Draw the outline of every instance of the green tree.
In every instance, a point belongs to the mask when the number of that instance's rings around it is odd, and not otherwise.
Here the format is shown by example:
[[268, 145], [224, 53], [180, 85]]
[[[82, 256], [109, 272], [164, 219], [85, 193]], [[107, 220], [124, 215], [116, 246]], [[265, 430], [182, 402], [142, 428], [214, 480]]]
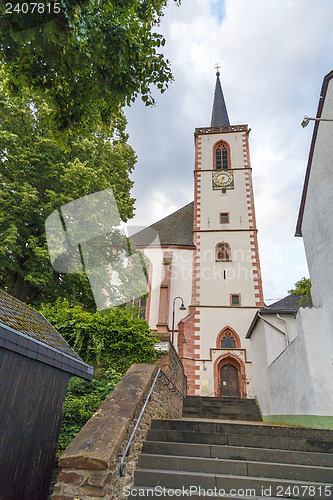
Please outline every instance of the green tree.
[[0, 286], [19, 299], [34, 304], [43, 301], [53, 301], [59, 296], [67, 297], [74, 301], [83, 303], [93, 308], [93, 300], [87, 277], [83, 274], [79, 275], [58, 273], [52, 268], [47, 247], [45, 233], [45, 221], [49, 214], [72, 200], [109, 188], [113, 189], [122, 221], [125, 221], [133, 216], [134, 200], [130, 195], [130, 190], [133, 184], [129, 176], [134, 167], [136, 156], [133, 150], [128, 144], [125, 132], [126, 120], [120, 113], [114, 117], [107, 131], [96, 128], [90, 133], [87, 129], [84, 136], [68, 134], [65, 147], [61, 147], [53, 140], [48, 124], [48, 117], [53, 111], [51, 107], [41, 99], [32, 100], [23, 96], [12, 98], [0, 88], [0, 185]]
[[303, 277], [303, 278], [299, 280], [294, 284], [295, 288], [288, 291], [289, 294], [294, 295], [300, 295], [301, 297], [300, 301], [300, 305], [312, 304], [311, 291], [311, 282], [309, 278], [307, 278]]
[[[9, 89], [14, 94], [22, 88], [38, 92], [51, 103], [54, 111], [51, 117], [58, 131], [98, 122], [108, 125], [119, 108], [131, 102], [140, 94], [147, 104], [152, 104], [154, 100], [151, 93], [152, 86], [156, 86], [163, 93], [172, 79], [169, 61], [158, 51], [165, 43], [163, 36], [151, 30], [159, 24], [168, 0], [62, 0], [56, 3], [58, 9], [45, 9], [44, 14], [36, 9], [25, 14], [8, 8], [5, 2], [0, 5], [0, 47], [1, 55], [9, 80]], [[21, 6], [26, 0], [18, 0], [12, 3]], [[54, 2], [46, 2], [42, 2], [54, 6]], [[178, 4], [180, 0], [173, 0]]]
[[150, 330], [149, 326], [145, 319], [139, 318], [138, 311], [130, 307], [111, 309], [95, 312], [86, 311], [79, 304], [73, 307], [66, 301], [58, 300], [54, 305], [47, 304], [43, 305], [39, 309], [63, 337], [86, 363], [97, 365], [105, 369], [111, 366], [118, 372], [123, 373], [134, 363], [152, 363], [158, 358], [158, 352], [155, 348], [156, 338]]

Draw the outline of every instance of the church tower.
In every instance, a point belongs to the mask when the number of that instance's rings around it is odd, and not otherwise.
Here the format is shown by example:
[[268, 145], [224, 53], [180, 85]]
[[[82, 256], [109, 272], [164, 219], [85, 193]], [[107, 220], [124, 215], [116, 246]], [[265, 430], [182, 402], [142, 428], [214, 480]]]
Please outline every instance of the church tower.
[[179, 324], [179, 355], [182, 360], [187, 377], [190, 395], [249, 397], [253, 396], [250, 344], [245, 337], [256, 309], [264, 307], [258, 248], [248, 137], [250, 131], [247, 125], [230, 125], [229, 119], [220, 81], [220, 74], [217, 69], [214, 100], [210, 127], [195, 129], [194, 209], [193, 238], [194, 243], [192, 293], [190, 312]]

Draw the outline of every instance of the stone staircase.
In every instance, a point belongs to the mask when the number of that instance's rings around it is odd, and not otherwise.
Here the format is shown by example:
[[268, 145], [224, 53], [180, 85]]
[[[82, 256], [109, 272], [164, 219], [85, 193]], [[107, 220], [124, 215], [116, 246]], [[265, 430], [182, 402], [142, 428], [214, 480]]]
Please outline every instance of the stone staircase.
[[184, 403], [184, 418], [177, 420], [154, 420], [143, 447], [135, 474], [134, 484], [130, 498], [144, 497], [149, 498], [190, 498], [194, 500], [204, 499], [231, 498], [235, 500], [282, 499], [305, 499], [310, 500], [333, 499], [333, 431], [305, 428], [263, 424], [259, 422], [260, 416], [254, 400], [242, 400], [235, 398], [210, 398], [188, 397]]
[[207, 397], [189, 396], [185, 398], [183, 409], [183, 417], [204, 418], [235, 420], [243, 420], [260, 421], [262, 420], [260, 412], [255, 399], [244, 399], [228, 397], [219, 398]]

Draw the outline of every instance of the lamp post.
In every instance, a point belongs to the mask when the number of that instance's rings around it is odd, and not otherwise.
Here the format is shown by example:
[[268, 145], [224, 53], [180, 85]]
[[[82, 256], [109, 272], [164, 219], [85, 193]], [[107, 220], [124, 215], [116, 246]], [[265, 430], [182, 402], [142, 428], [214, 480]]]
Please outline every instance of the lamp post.
[[313, 118], [305, 116], [301, 124], [304, 129], [307, 125], [308, 125], [310, 120], [317, 121], [333, 121], [333, 119], [319, 118]]
[[178, 299], [180, 299], [182, 302], [180, 307], [179, 310], [186, 310], [186, 308], [184, 305], [183, 299], [182, 298], [178, 296], [173, 299], [173, 304], [172, 321], [172, 333], [171, 342], [173, 345], [174, 339], [174, 331], [175, 313], [175, 301]]

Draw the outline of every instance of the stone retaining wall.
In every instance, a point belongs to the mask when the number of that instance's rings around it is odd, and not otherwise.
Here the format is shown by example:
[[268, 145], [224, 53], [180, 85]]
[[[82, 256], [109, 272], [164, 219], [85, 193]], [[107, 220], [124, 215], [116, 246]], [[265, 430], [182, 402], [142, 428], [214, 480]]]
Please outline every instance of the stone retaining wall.
[[171, 379], [179, 391], [184, 395], [187, 391], [187, 381], [186, 377], [184, 373], [184, 368], [172, 344], [169, 341], [168, 346], [168, 351], [163, 354], [155, 363], [159, 367], [163, 370], [166, 375]]
[[[126, 446], [142, 407], [144, 399], [148, 394], [159, 369], [156, 365], [140, 364], [131, 366], [115, 389], [109, 395], [99, 409], [81, 430], [59, 459], [61, 470], [51, 500], [98, 500], [102, 498], [110, 500], [120, 500], [124, 498], [123, 487], [133, 484], [134, 472], [137, 462], [137, 458], [151, 424], [151, 420], [155, 418], [179, 418], [182, 414], [183, 398], [175, 391], [170, 391], [166, 380], [163, 376], [158, 378], [142, 419], [140, 423], [130, 449], [130, 453], [125, 462], [125, 475], [122, 479], [119, 473], [120, 457]], [[172, 372], [167, 375], [171, 378]]]

